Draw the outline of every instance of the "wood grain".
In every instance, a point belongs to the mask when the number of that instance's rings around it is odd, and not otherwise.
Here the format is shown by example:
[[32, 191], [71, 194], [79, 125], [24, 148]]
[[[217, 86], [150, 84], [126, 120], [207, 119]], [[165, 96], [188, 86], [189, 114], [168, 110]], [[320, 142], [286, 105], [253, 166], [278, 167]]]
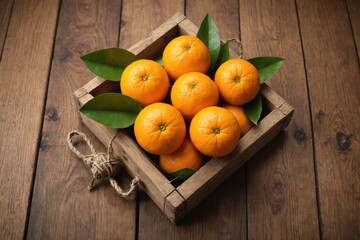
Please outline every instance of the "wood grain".
[[305, 71], [304, 67], [295, 5], [293, 1], [259, 1], [240, 1], [241, 34], [245, 58], [260, 56], [279, 56], [286, 59], [281, 70], [269, 81], [270, 86], [295, 108], [294, 116], [287, 130], [275, 139], [252, 160], [248, 161], [247, 170], [248, 235], [250, 239], [319, 239], [319, 231], [317, 215], [317, 206], [315, 186], [315, 177], [311, 136], [311, 127], [309, 107], [308, 103]]
[[240, 209], [236, 206], [242, 202], [238, 197], [238, 189], [245, 189], [245, 183], [238, 181], [239, 177], [237, 174], [234, 174], [224, 182], [186, 217], [182, 221], [179, 225], [173, 225], [153, 202], [146, 196], [144, 192], [141, 192], [140, 199], [139, 226], [139, 239], [164, 239], [233, 239], [234, 236], [244, 236], [244, 229], [240, 228], [233, 228], [234, 225], [239, 226], [239, 222], [243, 222], [243, 216], [246, 215], [246, 209]]
[[360, 1], [356, 0], [346, 0], [348, 12], [349, 14], [349, 18], [351, 25], [352, 30], [355, 43], [356, 44], [358, 59], [360, 58], [360, 14]]
[[7, 36], [0, 66], [0, 147], [0, 180], [1, 184], [0, 199], [0, 210], [1, 214], [0, 223], [0, 239], [18, 239], [23, 237], [25, 228], [29, 199], [31, 195], [31, 187], [42, 119], [42, 114], [50, 65], [58, 6], [58, 2], [39, 1], [16, 1], [12, 13], [12, 17], [9, 24]]
[[[58, 25], [48, 93], [38, 162], [29, 224], [28, 239], [133, 239], [135, 235], [136, 201], [130, 201], [120, 198], [106, 181], [90, 193], [87, 186], [92, 177], [90, 171], [68, 148], [66, 142], [66, 133], [73, 129], [78, 129], [86, 133], [99, 152], [105, 152], [105, 147], [96, 138], [80, 121], [78, 113], [78, 106], [72, 94], [78, 88], [83, 85], [94, 77], [86, 68], [79, 58], [83, 54], [103, 48], [114, 47], [118, 45], [120, 23], [121, 1], [105, 0], [98, 1], [82, 0], [77, 1], [67, 0], [62, 2]], [[78, 140], [79, 150], [84, 153], [88, 153], [89, 149]], [[120, 184], [125, 184], [129, 181], [126, 176], [119, 179]], [[128, 175], [123, 172], [124, 176]]]
[[358, 59], [345, 1], [300, 1], [298, 5], [299, 17], [303, 43], [312, 112], [312, 119], [314, 131], [315, 155], [317, 164], [320, 211], [322, 221], [321, 230], [324, 239], [358, 239], [360, 235], [360, 223], [359, 219], [360, 207], [359, 201], [360, 193], [360, 179], [359, 175], [360, 163], [359, 159], [360, 153], [359, 135], [360, 131], [359, 119], [360, 115], [360, 76]]
[[[214, 2], [207, 0], [200, 0], [198, 1], [186, 1], [186, 15], [189, 20], [193, 22], [196, 26], [200, 27], [202, 21], [206, 14], [208, 13], [214, 21], [219, 29], [220, 33], [221, 39], [225, 41], [229, 39], [235, 38], [240, 39], [239, 13], [239, 5], [238, 1], [234, 0], [223, 0]], [[240, 54], [239, 53], [237, 46], [230, 44], [230, 47], [234, 50], [236, 54]]]
[[149, 0], [136, 1], [128, 0], [123, 0], [123, 8], [121, 22], [121, 30], [123, 33], [120, 37], [120, 46], [124, 48], [128, 48], [142, 39], [147, 36], [150, 32], [156, 28], [168, 19], [178, 12], [184, 12], [184, 4], [183, 0], [172, 0], [168, 1], [164, 0], [159, 0], [155, 1]]
[[0, 60], [1, 62], [1, 58], [6, 35], [8, 28], [9, 23], [13, 5], [14, 0], [2, 0], [4, 1], [0, 1]]

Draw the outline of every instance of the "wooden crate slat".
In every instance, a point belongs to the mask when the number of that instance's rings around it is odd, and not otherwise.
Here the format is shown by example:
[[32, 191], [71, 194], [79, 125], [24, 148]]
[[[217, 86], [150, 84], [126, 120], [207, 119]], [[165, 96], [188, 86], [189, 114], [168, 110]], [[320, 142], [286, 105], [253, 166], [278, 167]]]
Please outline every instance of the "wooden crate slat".
[[186, 19], [184, 20], [178, 24], [179, 30], [179, 35], [187, 35], [196, 36], [196, 35], [198, 31], [198, 27], [191, 22], [190, 20]]
[[261, 85], [261, 93], [271, 104], [273, 109], [274, 108], [278, 108], [285, 103], [285, 100], [273, 90], [265, 83]]
[[174, 223], [178, 223], [180, 220], [186, 216], [187, 204], [186, 200], [179, 193], [176, 189], [174, 191], [169, 194], [166, 198], [163, 211], [164, 213], [169, 219], [171, 221]]

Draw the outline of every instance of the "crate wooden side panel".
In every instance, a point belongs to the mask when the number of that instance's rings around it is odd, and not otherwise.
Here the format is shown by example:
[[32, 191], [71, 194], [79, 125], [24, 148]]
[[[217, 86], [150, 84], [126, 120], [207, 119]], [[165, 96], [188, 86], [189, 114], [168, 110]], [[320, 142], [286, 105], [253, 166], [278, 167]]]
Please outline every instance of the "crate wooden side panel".
[[99, 95], [99, 94], [107, 92], [119, 92], [120, 86], [119, 82], [109, 81], [107, 81], [99, 77], [95, 77], [85, 85], [74, 92], [74, 96], [78, 99], [85, 95], [89, 93], [93, 96]]
[[266, 84], [262, 84], [261, 87], [261, 93], [263, 97], [267, 100], [268, 106], [271, 109], [280, 108], [285, 102], [285, 100], [273, 90]]
[[174, 222], [172, 223], [177, 223], [186, 216], [187, 210], [187, 205], [186, 201], [179, 193], [176, 189], [173, 192], [166, 197], [165, 203], [163, 211], [170, 221]]
[[178, 24], [179, 30], [179, 35], [187, 35], [196, 36], [198, 31], [198, 27], [189, 20], [187, 19], [185, 19]]
[[[138, 176], [141, 181], [141, 186], [146, 193], [150, 196], [160, 209], [164, 208], [166, 196], [170, 195], [175, 189], [174, 187], [158, 169], [153, 165], [151, 160], [147, 156], [124, 130], [117, 131], [114, 129], [108, 128], [86, 117], [81, 114], [83, 123], [88, 127], [105, 146], [107, 146], [111, 138], [116, 135], [117, 136], [113, 143], [114, 152], [122, 161], [129, 174], [133, 177]], [[91, 94], [87, 94], [78, 99], [81, 106], [94, 97]]]

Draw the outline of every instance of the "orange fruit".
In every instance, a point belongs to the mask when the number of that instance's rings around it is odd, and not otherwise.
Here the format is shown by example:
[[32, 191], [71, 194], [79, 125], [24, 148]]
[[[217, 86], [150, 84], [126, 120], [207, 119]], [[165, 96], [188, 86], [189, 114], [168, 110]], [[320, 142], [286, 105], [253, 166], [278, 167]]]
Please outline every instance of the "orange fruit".
[[196, 72], [191, 72], [183, 75], [175, 82], [171, 90], [171, 94], [170, 94], [172, 105], [178, 109], [182, 114], [186, 120], [191, 120], [196, 113], [202, 109], [209, 106], [213, 106], [218, 104], [219, 96], [218, 90], [216, 84], [206, 75], [202, 73]]
[[175, 81], [177, 79], [182, 75], [189, 72], [198, 72], [205, 73], [208, 71], [210, 64], [210, 54], [208, 49], [202, 41], [196, 37], [184, 35], [173, 39], [173, 40], [168, 43], [163, 52], [163, 64], [165, 69], [169, 75], [171, 79]]
[[223, 107], [231, 112], [236, 118], [239, 124], [241, 136], [240, 137], [246, 134], [254, 125], [247, 117], [245, 114], [243, 109], [242, 106], [228, 105], [224, 105]]
[[198, 170], [204, 163], [203, 155], [196, 149], [189, 138], [186, 136], [181, 146], [174, 152], [170, 154], [166, 155], [160, 155], [159, 161], [159, 165], [161, 169], [168, 173], [172, 173], [186, 168], [194, 170]]
[[142, 59], [134, 62], [127, 66], [123, 72], [120, 83], [121, 91], [124, 95], [131, 97], [143, 107], [153, 103], [162, 101], [167, 95], [169, 88], [169, 80], [166, 72], [161, 65], [156, 62], [151, 60]]
[[235, 105], [242, 105], [247, 103], [254, 99], [258, 93], [260, 89], [260, 78], [257, 69], [249, 62], [245, 60], [241, 59], [230, 59], [221, 65], [218, 69], [215, 74], [215, 82], [218, 87], [221, 97], [228, 103]]
[[135, 137], [138, 143], [143, 149], [152, 154], [159, 155], [172, 153], [179, 148], [185, 138], [186, 128], [185, 122], [180, 112], [174, 107], [165, 103], [155, 103], [145, 107], [145, 108], [141, 110], [136, 119], [134, 125], [134, 129]]
[[236, 148], [238, 141], [240, 137], [240, 130], [239, 125], [234, 115], [229, 111], [224, 108], [215, 106], [211, 106], [203, 109], [198, 112], [194, 117], [191, 122], [189, 131], [190, 133], [190, 137], [195, 147], [202, 153], [209, 156], [216, 157], [220, 157], [225, 156], [232, 152]]

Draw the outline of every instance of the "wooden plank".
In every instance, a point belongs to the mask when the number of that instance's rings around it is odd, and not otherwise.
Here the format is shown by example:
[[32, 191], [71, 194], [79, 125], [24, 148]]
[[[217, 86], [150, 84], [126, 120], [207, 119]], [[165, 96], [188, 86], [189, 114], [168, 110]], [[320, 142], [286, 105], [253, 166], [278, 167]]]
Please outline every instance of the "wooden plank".
[[58, 6], [58, 1], [51, 2], [38, 0], [30, 1], [20, 1], [15, 1], [9, 25], [0, 67], [0, 157], [0, 180], [1, 184], [0, 199], [0, 210], [1, 214], [0, 223], [0, 239], [19, 239], [23, 237], [25, 228], [32, 182], [35, 161], [41, 126], [43, 109], [53, 44]]
[[142, 1], [123, 0], [123, 7], [121, 25], [121, 30], [124, 34], [120, 35], [120, 45], [124, 48], [128, 48], [143, 39], [153, 30], [159, 26], [178, 12], [184, 12], [184, 6], [183, 1], [175, 1], [177, 0], [167, 1], [163, 0], [157, 1], [146, 0]]
[[179, 225], [173, 225], [166, 217], [145, 194], [144, 192], [141, 192], [140, 201], [139, 226], [139, 239], [153, 239], [153, 236], [159, 236], [159, 239], [233, 239], [232, 236], [239, 236], [243, 235], [247, 228], [232, 228], [235, 221], [238, 224], [243, 221], [243, 214], [246, 214], [246, 209], [239, 210], [237, 206], [240, 200], [238, 197], [238, 189], [242, 189], [246, 187], [244, 182], [238, 182], [238, 173], [233, 175], [224, 182], [186, 217], [181, 222]]
[[[107, 181], [90, 193], [87, 186], [92, 177], [90, 171], [68, 148], [66, 141], [66, 134], [73, 129], [78, 129], [86, 134], [99, 152], [106, 152], [105, 147], [80, 121], [78, 111], [78, 104], [71, 93], [94, 77], [86, 68], [79, 57], [86, 53], [103, 48], [114, 47], [118, 45], [120, 22], [121, 0], [81, 1], [64, 0], [61, 4], [61, 9], [58, 24], [56, 40], [45, 113], [43, 129], [38, 162], [28, 230], [28, 239], [133, 239], [135, 235], [136, 223], [136, 201], [128, 201], [119, 197]], [[89, 149], [84, 144], [77, 141], [80, 152], [88, 153]], [[127, 177], [119, 177], [118, 181], [123, 185], [128, 183]]]
[[[201, 22], [207, 13], [212, 17], [219, 29], [222, 40], [234, 39], [240, 39], [239, 13], [239, 5], [238, 1], [232, 0], [223, 0], [214, 2], [207, 0], [201, 0], [199, 1], [192, 1], [186, 2], [186, 15], [188, 19], [192, 22], [198, 27], [200, 27]], [[230, 44], [231, 49], [234, 50], [238, 56], [240, 52], [236, 44]]]
[[240, 1], [241, 38], [244, 49], [244, 58], [260, 56], [279, 56], [287, 59], [282, 68], [273, 79], [269, 82], [270, 86], [295, 108], [294, 116], [287, 130], [276, 138], [247, 164], [247, 173], [248, 235], [249, 239], [315, 239], [319, 238], [315, 184], [315, 178], [311, 137], [311, 130], [310, 115], [307, 96], [306, 78], [301, 49], [295, 3], [294, 1]]
[[176, 224], [177, 223], [185, 217], [188, 211], [188, 206], [186, 201], [180, 193], [176, 190], [175, 190], [169, 194], [166, 198], [163, 211], [165, 215], [167, 215], [170, 220], [174, 223]]
[[5, 1], [0, 1], [0, 60], [1, 62], [1, 58], [4, 44], [8, 27], [10, 20], [10, 18], [12, 11], [13, 4], [14, 0], [3, 0]]
[[299, 1], [298, 9], [310, 95], [314, 133], [316, 167], [317, 165], [320, 209], [322, 222], [321, 227], [323, 239], [358, 239], [360, 235], [360, 223], [359, 219], [360, 207], [359, 201], [360, 191], [360, 180], [359, 175], [360, 163], [359, 159], [360, 153], [359, 135], [360, 131], [359, 119], [360, 115], [360, 76], [358, 59], [345, 1]]
[[346, 0], [347, 4], [348, 11], [350, 20], [355, 43], [356, 45], [358, 58], [360, 58], [360, 16], [359, 11], [360, 13], [360, 1], [356, 0]]
[[179, 24], [179, 35], [185, 35], [196, 36], [197, 32], [199, 27], [197, 26], [192, 22], [188, 19], [186, 19], [180, 23]]

